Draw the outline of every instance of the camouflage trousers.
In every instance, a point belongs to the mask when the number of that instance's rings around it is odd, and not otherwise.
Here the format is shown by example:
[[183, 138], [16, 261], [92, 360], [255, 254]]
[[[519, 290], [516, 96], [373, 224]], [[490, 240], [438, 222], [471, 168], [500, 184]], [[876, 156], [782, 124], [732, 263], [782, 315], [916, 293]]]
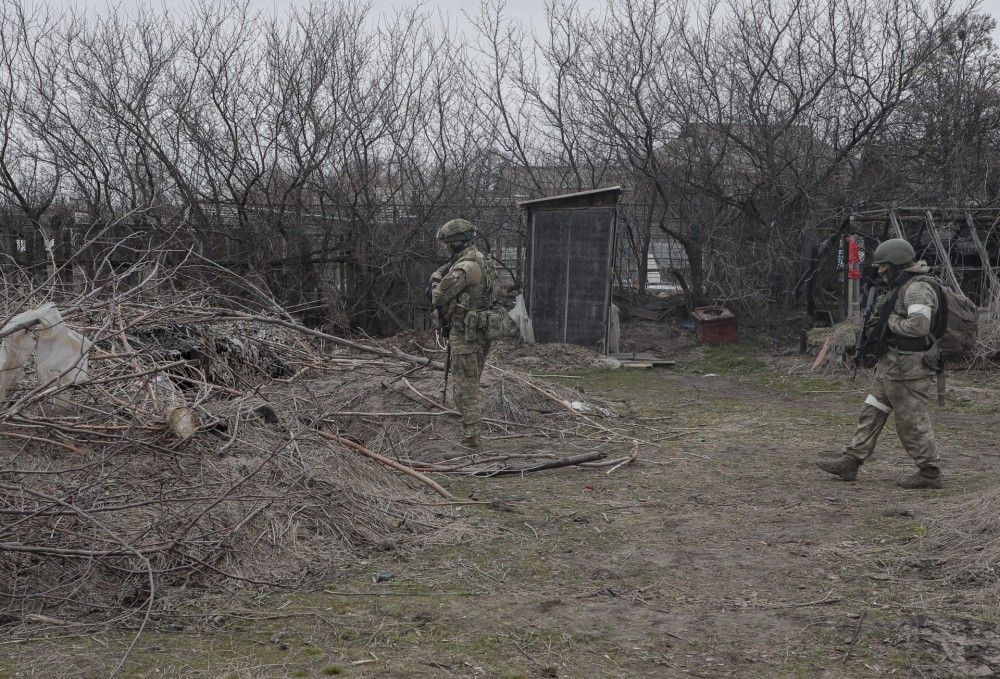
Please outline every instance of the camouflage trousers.
[[872, 455], [879, 436], [883, 429], [890, 414], [895, 413], [895, 424], [898, 437], [909, 455], [920, 466], [937, 466], [939, 461], [935, 445], [934, 434], [928, 406], [928, 400], [934, 377], [924, 377], [907, 380], [887, 380], [876, 376], [860, 416], [856, 433], [844, 452], [862, 462]]
[[490, 346], [489, 342], [480, 341], [471, 343], [461, 342], [454, 342], [452, 348], [453, 395], [455, 404], [461, 415], [463, 427], [463, 445], [477, 447], [482, 417], [481, 377]]

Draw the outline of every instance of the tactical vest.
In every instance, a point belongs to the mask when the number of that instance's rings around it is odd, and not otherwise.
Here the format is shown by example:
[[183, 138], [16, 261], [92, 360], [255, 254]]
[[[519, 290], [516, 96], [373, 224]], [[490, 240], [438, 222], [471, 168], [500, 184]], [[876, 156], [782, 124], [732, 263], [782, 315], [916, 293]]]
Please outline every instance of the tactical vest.
[[464, 331], [464, 321], [468, 312], [476, 312], [488, 309], [493, 306], [496, 280], [496, 276], [492, 262], [474, 247], [470, 246], [461, 252], [452, 267], [464, 271], [467, 284], [465, 288], [455, 299], [450, 306], [450, 316], [457, 329]]

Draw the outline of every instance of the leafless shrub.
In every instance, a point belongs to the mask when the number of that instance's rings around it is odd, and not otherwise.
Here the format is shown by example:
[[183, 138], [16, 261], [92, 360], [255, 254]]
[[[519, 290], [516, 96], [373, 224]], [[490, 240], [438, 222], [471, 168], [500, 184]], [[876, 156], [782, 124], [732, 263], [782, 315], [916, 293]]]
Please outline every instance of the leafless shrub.
[[427, 11], [406, 10], [379, 21], [361, 3], [318, 3], [279, 19], [268, 19], [238, 4], [198, 2], [188, 14], [149, 10], [99, 17], [33, 11], [14, 0], [0, 10], [3, 57], [0, 72], [0, 194], [43, 246], [53, 240], [53, 214], [62, 209], [68, 223], [100, 225], [129, 210], [141, 215], [128, 229], [150, 239], [170, 228], [196, 252], [258, 282], [315, 322], [387, 333], [424, 322], [423, 279], [438, 259], [432, 232], [448, 216], [467, 216], [483, 225], [484, 244], [500, 256], [519, 232], [518, 198], [625, 183], [622, 252], [642, 288], [652, 240], [663, 233], [684, 250], [687, 262], [683, 273], [691, 303], [712, 298], [736, 304], [793, 306], [802, 292], [802, 253], [837, 229], [851, 208], [920, 196], [951, 202], [991, 202], [997, 191], [994, 171], [1000, 115], [995, 95], [998, 69], [987, 20], [954, 3], [769, 1], [722, 7], [711, 1], [617, 0], [601, 12], [586, 12], [569, 2], [551, 3], [537, 38], [505, 16], [503, 3], [485, 3], [465, 36], [438, 26]]

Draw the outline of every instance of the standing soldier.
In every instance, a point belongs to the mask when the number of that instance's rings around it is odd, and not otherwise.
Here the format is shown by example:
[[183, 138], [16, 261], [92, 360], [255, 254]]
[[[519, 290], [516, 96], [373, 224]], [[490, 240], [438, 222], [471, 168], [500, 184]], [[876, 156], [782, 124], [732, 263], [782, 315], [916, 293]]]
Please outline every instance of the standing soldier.
[[475, 246], [476, 229], [472, 223], [463, 219], [453, 219], [444, 224], [437, 232], [437, 239], [446, 244], [450, 255], [450, 261], [431, 276], [431, 300], [441, 318], [442, 330], [447, 329], [454, 377], [454, 401], [461, 414], [463, 426], [462, 444], [476, 454], [480, 449], [479, 430], [482, 417], [480, 379], [490, 346], [489, 337], [483, 324], [479, 323], [480, 313], [491, 308], [495, 292], [496, 278], [492, 263]]
[[847, 481], [856, 481], [859, 467], [871, 456], [878, 438], [890, 414], [895, 412], [897, 434], [905, 449], [919, 467], [918, 472], [898, 481], [897, 485], [906, 489], [942, 488], [942, 481], [928, 406], [929, 393], [939, 366], [939, 350], [932, 336], [932, 320], [940, 304], [937, 281], [929, 275], [929, 268], [924, 261], [915, 262], [916, 252], [908, 241], [896, 238], [881, 243], [874, 252], [873, 262], [890, 289], [878, 302], [867, 327], [878, 361], [874, 379], [854, 436], [839, 460], [818, 462], [820, 468]]

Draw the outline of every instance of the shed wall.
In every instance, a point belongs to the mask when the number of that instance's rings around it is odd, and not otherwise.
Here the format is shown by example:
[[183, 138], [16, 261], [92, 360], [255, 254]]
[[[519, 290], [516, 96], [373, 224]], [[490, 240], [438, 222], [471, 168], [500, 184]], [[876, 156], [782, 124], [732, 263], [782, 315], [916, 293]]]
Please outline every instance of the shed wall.
[[612, 255], [614, 246], [616, 210], [612, 207], [561, 208], [553, 209], [532, 209], [529, 214], [529, 247], [528, 305], [536, 340], [540, 342], [568, 342], [605, 352], [609, 310]]

